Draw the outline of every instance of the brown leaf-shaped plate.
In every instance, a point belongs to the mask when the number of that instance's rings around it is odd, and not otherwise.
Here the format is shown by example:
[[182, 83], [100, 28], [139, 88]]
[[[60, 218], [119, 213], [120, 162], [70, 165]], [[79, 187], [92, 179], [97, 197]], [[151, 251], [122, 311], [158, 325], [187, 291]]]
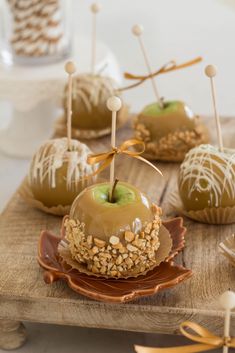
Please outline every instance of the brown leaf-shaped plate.
[[45, 270], [44, 275], [44, 280], [48, 285], [57, 280], [62, 279], [66, 280], [69, 286], [76, 292], [88, 297], [99, 301], [117, 303], [127, 302], [139, 297], [152, 295], [163, 289], [170, 288], [189, 278], [192, 274], [192, 271], [181, 266], [174, 264], [172, 260], [184, 247], [186, 229], [183, 225], [183, 219], [179, 217], [163, 222], [163, 224], [168, 230], [171, 235], [173, 242], [172, 249], [167, 259], [158, 266], [144, 275], [135, 278], [121, 279], [107, 279], [99, 277], [89, 276], [71, 268], [63, 261], [58, 252], [58, 248], [61, 238], [54, 235], [47, 231], [43, 231], [40, 236], [38, 252], [38, 261], [41, 267]]

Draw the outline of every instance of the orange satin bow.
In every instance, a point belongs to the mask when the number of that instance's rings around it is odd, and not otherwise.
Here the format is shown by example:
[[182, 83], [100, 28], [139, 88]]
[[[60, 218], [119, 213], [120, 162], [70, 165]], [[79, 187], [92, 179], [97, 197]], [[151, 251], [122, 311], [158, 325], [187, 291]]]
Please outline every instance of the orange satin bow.
[[138, 86], [144, 82], [148, 79], [156, 76], [162, 74], [177, 70], [191, 66], [202, 61], [202, 57], [198, 57], [194, 59], [185, 63], [177, 65], [175, 61], [173, 60], [167, 63], [160, 68], [160, 69], [153, 73], [149, 75], [134, 75], [130, 73], [124, 73], [124, 77], [127, 79], [136, 80], [140, 80], [134, 84], [124, 87], [119, 89], [119, 91], [122, 91], [133, 88]]
[[[87, 163], [91, 165], [92, 165], [103, 162], [98, 168], [91, 176], [94, 176], [100, 173], [109, 166], [116, 155], [120, 154], [124, 154], [142, 161], [150, 166], [162, 175], [161, 171], [155, 166], [147, 160], [139, 155], [143, 153], [145, 149], [145, 147], [144, 142], [136, 139], [125, 140], [119, 147], [113, 147], [111, 151], [92, 155], [88, 156]], [[135, 146], [139, 146], [138, 145], [143, 148], [139, 151], [133, 151], [128, 148]]]
[[[225, 337], [220, 337], [215, 335], [211, 332], [198, 324], [193, 322], [185, 321], [180, 326], [180, 330], [183, 335], [189, 339], [193, 341], [198, 343], [191, 345], [180, 346], [176, 347], [162, 348], [154, 348], [138, 346], [135, 346], [135, 351], [138, 353], [195, 353], [207, 351], [217, 349], [225, 346], [231, 348], [235, 348], [235, 338]], [[189, 329], [195, 333], [190, 333], [186, 330]]]

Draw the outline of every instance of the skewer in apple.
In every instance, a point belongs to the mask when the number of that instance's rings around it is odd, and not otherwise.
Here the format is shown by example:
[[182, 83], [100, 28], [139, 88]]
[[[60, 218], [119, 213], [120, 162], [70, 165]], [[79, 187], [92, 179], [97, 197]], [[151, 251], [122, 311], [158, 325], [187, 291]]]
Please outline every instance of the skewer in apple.
[[[107, 277], [116, 278], [134, 276], [144, 273], [154, 267], [159, 263], [158, 250], [161, 246], [159, 235], [161, 224], [160, 214], [161, 210], [149, 200], [149, 198], [134, 186], [128, 183], [115, 180], [115, 157], [117, 153], [125, 153], [133, 157], [143, 160], [137, 152], [124, 149], [141, 142], [134, 140], [127, 140], [120, 146], [116, 148], [116, 116], [122, 105], [120, 98], [115, 96], [108, 99], [107, 104], [108, 109], [112, 112], [112, 121], [111, 150], [110, 152], [90, 156], [88, 160], [92, 163], [102, 162], [97, 172], [102, 170], [110, 165], [110, 178], [109, 182], [95, 184], [89, 187], [79, 194], [72, 205], [69, 217], [64, 222], [66, 236], [72, 259], [85, 266], [92, 274]], [[171, 247], [171, 240], [166, 237], [168, 244], [164, 250], [166, 253], [163, 257], [168, 255]], [[146, 164], [151, 164], [147, 160]]]
[[160, 96], [150, 64], [149, 60], [142, 36], [144, 30], [142, 25], [136, 25], [132, 27], [132, 32], [138, 39], [152, 85], [153, 90], [156, 100], [155, 102], [146, 106], [136, 118], [134, 123], [135, 137], [144, 141], [146, 146], [145, 155], [148, 159], [170, 161], [182, 161], [186, 153], [192, 148], [199, 144], [208, 142], [208, 132], [205, 126], [186, 104], [181, 101], [166, 101]]
[[[110, 116], [109, 111], [106, 105], [107, 99], [111, 96], [119, 94], [118, 91], [118, 83], [112, 78], [96, 71], [97, 45], [97, 16], [102, 7], [97, 3], [93, 3], [90, 8], [92, 17], [91, 55], [91, 70], [89, 73], [79, 74], [74, 78], [73, 92], [72, 97], [72, 105], [73, 109], [72, 120], [73, 136], [77, 138], [83, 138], [87, 139], [96, 138], [105, 135], [110, 134], [111, 130], [110, 125]], [[121, 126], [128, 118], [128, 107], [124, 104], [117, 117], [117, 127]], [[64, 107], [66, 105], [68, 90], [69, 89], [65, 88]], [[62, 133], [64, 132], [63, 123], [62, 121]], [[106, 69], [104, 67], [101, 71]]]
[[[137, 37], [139, 42], [140, 46], [145, 62], [148, 72], [149, 75], [152, 75], [153, 73], [151, 68], [149, 59], [147, 53], [144, 43], [143, 38], [142, 40], [143, 26], [141, 25], [134, 25], [132, 29], [133, 34]], [[162, 100], [160, 97], [156, 84], [155, 79], [154, 77], [151, 77], [151, 81], [156, 100], [161, 109], [165, 108], [164, 107]]]
[[217, 131], [218, 143], [218, 147], [207, 144], [201, 145], [191, 150], [186, 156], [180, 168], [179, 179], [179, 192], [184, 206], [187, 211], [192, 210], [196, 211], [206, 209], [233, 208], [235, 205], [235, 150], [224, 148], [221, 130], [221, 125], [217, 107], [214, 82], [214, 77], [216, 76], [217, 70], [215, 66], [211, 65], [208, 65], [205, 70], [206, 75], [210, 78], [213, 103], [214, 115]]
[[[113, 149], [116, 148], [116, 126], [117, 116], [117, 112], [121, 109], [122, 103], [119, 97], [114, 96], [110, 98], [109, 98], [107, 102], [107, 106], [110, 111], [112, 112], [112, 118], [111, 137], [111, 146]], [[114, 184], [115, 166], [115, 155], [110, 166], [110, 196], [109, 198], [111, 203], [113, 200], [114, 188], [116, 184]]]
[[45, 206], [49, 208], [59, 206], [70, 206], [79, 192], [88, 185], [88, 181], [84, 180], [84, 176], [92, 173], [95, 169], [87, 163], [87, 157], [91, 152], [87, 145], [71, 138], [71, 119], [72, 111], [71, 107], [72, 93], [72, 77], [75, 72], [75, 66], [73, 62], [67, 62], [65, 66], [65, 70], [68, 75], [68, 93], [66, 106], [67, 108], [67, 137], [63, 138], [52, 139], [43, 144], [36, 153], [33, 158], [30, 167], [28, 179], [30, 187], [35, 199], [39, 201]]

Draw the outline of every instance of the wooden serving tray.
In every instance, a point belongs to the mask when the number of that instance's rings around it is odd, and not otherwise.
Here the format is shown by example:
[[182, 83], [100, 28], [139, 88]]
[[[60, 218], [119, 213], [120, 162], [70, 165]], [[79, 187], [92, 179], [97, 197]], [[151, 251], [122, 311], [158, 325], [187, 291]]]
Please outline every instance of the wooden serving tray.
[[[166, 333], [172, 334], [178, 332], [179, 323], [186, 320], [194, 320], [216, 333], [220, 333], [223, 313], [217, 301], [218, 296], [229, 288], [235, 291], [235, 268], [218, 251], [218, 244], [235, 231], [235, 225], [221, 226], [210, 226], [198, 223], [185, 218], [185, 225], [187, 229], [186, 246], [182, 253], [177, 257], [178, 264], [193, 270], [195, 276], [176, 287], [162, 292], [150, 297], [138, 299], [133, 302], [124, 304], [107, 304], [94, 301], [74, 292], [62, 280], [47, 286], [43, 280], [42, 270], [37, 263], [37, 248], [40, 232], [47, 229], [57, 235], [61, 225], [61, 218], [48, 215], [29, 206], [15, 193], [0, 218], [0, 319], [0, 347], [2, 334], [8, 330], [22, 341], [22, 327], [14, 322], [24, 320], [45, 323], [65, 324], [90, 327]], [[163, 178], [159, 176], [148, 166], [136, 160], [126, 157], [120, 156], [116, 159], [118, 175], [121, 179], [134, 184], [149, 195], [159, 206], [163, 207], [165, 217], [176, 215], [169, 207], [170, 194], [176, 188], [179, 164], [163, 163], [157, 164], [164, 174]], [[235, 119], [222, 119], [226, 146], [235, 147], [234, 131]], [[109, 143], [109, 136], [89, 143], [90, 147], [97, 152], [106, 150]], [[129, 127], [125, 127], [118, 131], [118, 143], [132, 135]], [[210, 132], [216, 132], [213, 119], [208, 119]], [[232, 330], [235, 330], [235, 320], [232, 320]]]

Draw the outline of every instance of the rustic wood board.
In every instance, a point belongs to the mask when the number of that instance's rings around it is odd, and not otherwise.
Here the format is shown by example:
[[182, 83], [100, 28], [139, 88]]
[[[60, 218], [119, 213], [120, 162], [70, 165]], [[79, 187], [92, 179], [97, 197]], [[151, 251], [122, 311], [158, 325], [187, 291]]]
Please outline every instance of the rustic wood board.
[[[173, 289], [167, 290], [151, 297], [143, 298], [127, 304], [106, 304], [90, 300], [75, 293], [62, 280], [47, 286], [43, 280], [43, 273], [36, 260], [38, 239], [41, 230], [46, 229], [58, 233], [61, 222], [61, 218], [48, 215], [30, 207], [15, 193], [0, 218], [0, 319], [35, 321], [45, 323], [63, 324], [90, 327], [166, 333], [177, 333], [180, 322], [187, 320], [194, 320], [217, 333], [221, 331], [223, 314], [217, 302], [217, 298], [221, 293], [229, 288], [235, 291], [235, 269], [218, 251], [219, 242], [235, 231], [235, 225], [223, 226], [210, 226], [196, 223], [185, 218], [185, 224], [188, 228], [186, 246], [183, 252], [177, 257], [177, 262], [193, 270], [195, 276]], [[136, 160], [125, 157], [117, 157], [117, 166], [118, 176], [125, 180], [135, 184], [148, 194], [153, 200], [163, 207], [165, 217], [173, 215], [168, 201], [171, 193], [176, 188], [178, 164], [158, 163], [164, 175], [164, 179], [157, 175], [151, 168]], [[226, 144], [232, 146], [234, 139], [233, 131], [235, 120], [231, 119], [223, 119], [223, 128], [226, 133]], [[88, 143], [94, 151], [105, 151], [109, 142], [109, 137]], [[118, 133], [118, 142], [131, 136], [130, 127], [124, 127]], [[212, 131], [215, 129], [210, 119], [207, 119]], [[233, 329], [235, 329], [235, 320], [233, 320]]]

